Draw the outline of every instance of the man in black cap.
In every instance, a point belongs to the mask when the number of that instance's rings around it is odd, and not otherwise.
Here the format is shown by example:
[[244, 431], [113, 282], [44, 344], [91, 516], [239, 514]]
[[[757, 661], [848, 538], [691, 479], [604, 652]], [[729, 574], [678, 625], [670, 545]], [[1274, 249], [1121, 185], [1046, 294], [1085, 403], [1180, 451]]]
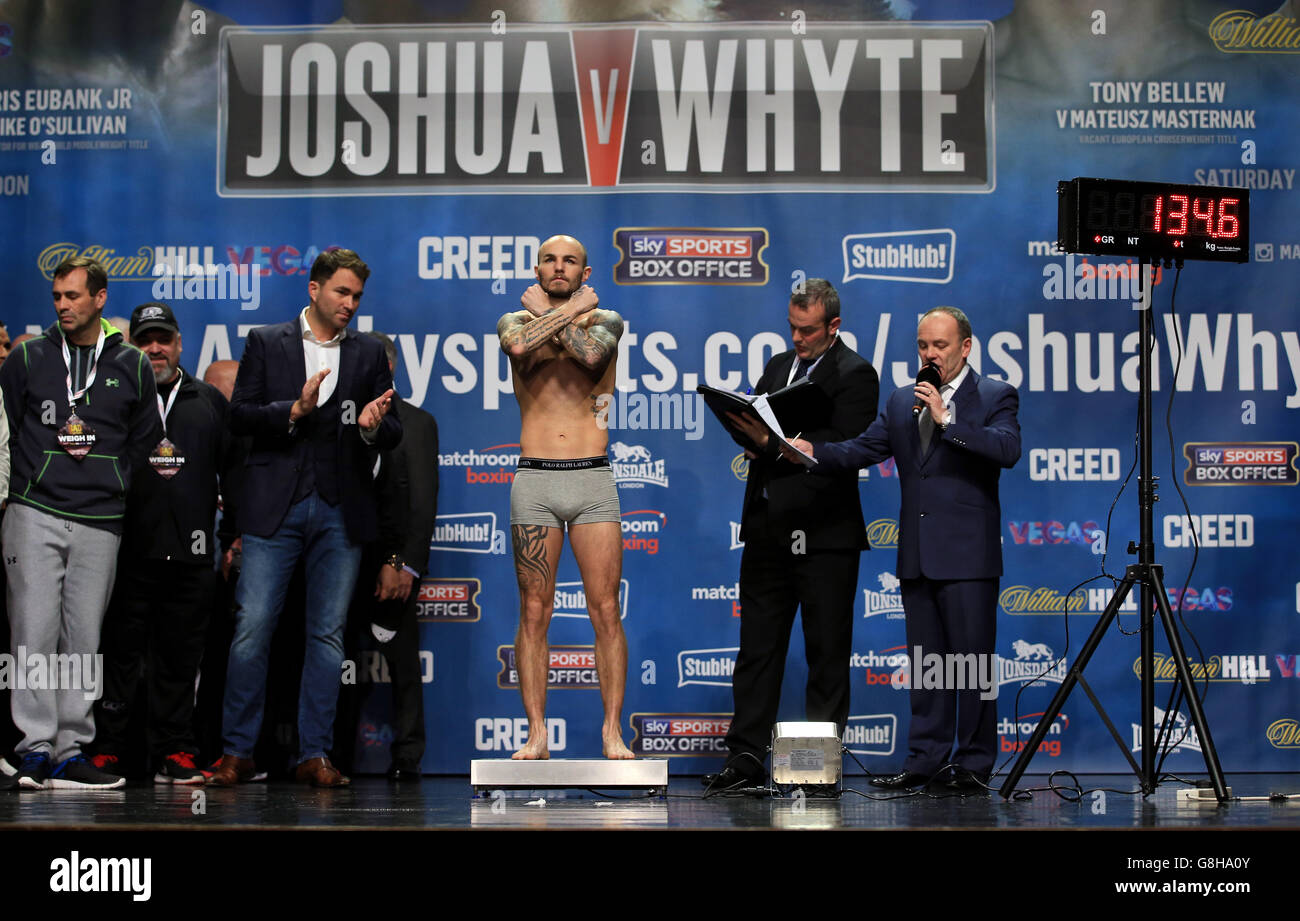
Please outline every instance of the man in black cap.
[[157, 385], [157, 409], [164, 433], [130, 490], [116, 589], [104, 626], [102, 650], [105, 658], [104, 695], [96, 707], [95, 765], [104, 771], [122, 772], [129, 715], [143, 665], [148, 681], [148, 741], [157, 783], [200, 784], [205, 780], [194, 759], [198, 752], [192, 726], [195, 679], [202, 654], [214, 577], [213, 531], [219, 487], [229, 459], [228, 402], [214, 387], [189, 375], [179, 364], [183, 342], [174, 314], [165, 303], [146, 303], [135, 308], [130, 321], [131, 342], [148, 357]]

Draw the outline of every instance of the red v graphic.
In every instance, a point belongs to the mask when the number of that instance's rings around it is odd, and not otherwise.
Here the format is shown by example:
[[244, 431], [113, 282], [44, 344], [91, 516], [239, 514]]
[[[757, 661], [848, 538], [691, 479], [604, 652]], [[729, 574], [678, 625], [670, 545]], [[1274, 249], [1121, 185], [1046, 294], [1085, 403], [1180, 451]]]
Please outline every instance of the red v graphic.
[[575, 77], [583, 125], [589, 182], [593, 186], [614, 186], [617, 182], [626, 117], [636, 33], [635, 29], [577, 30], [571, 33], [575, 65]]

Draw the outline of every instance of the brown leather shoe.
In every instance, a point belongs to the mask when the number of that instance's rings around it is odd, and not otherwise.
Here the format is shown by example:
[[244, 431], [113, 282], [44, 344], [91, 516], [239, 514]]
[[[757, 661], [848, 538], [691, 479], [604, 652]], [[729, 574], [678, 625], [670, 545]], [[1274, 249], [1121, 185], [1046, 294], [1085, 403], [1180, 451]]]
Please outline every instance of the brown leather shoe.
[[233, 786], [251, 781], [257, 773], [254, 761], [250, 758], [242, 758], [228, 754], [224, 754], [215, 772], [206, 783], [216, 786]]
[[316, 787], [338, 787], [350, 784], [350, 778], [345, 776], [333, 766], [329, 759], [325, 757], [317, 757], [306, 761], [299, 764], [295, 771], [295, 781], [302, 783], [308, 783]]

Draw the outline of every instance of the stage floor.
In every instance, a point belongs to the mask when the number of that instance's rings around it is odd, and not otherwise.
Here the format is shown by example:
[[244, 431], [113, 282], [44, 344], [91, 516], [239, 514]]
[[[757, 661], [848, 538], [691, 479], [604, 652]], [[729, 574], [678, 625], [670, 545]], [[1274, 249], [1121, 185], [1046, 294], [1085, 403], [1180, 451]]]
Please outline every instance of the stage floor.
[[[1150, 798], [1139, 795], [1132, 775], [1082, 775], [1077, 778], [1086, 792], [1079, 800], [1072, 789], [1063, 789], [1072, 802], [1046, 789], [1047, 775], [1026, 775], [1020, 787], [1036, 789], [1030, 799], [1006, 802], [998, 795], [880, 794], [861, 777], [849, 777], [848, 788], [839, 799], [715, 795], [705, 799], [697, 777], [673, 777], [665, 796], [647, 797], [623, 791], [546, 790], [506, 792], [475, 797], [467, 777], [429, 777], [397, 785], [379, 777], [358, 777], [350, 788], [317, 790], [284, 782], [249, 784], [234, 789], [136, 785], [108, 792], [38, 791], [0, 794], [0, 830], [33, 829], [197, 830], [202, 829], [669, 829], [875, 829], [1231, 829], [1300, 827], [1300, 802], [1182, 803], [1176, 793], [1187, 785], [1166, 781]], [[1235, 797], [1300, 792], [1300, 774], [1237, 774], [1227, 778]]]

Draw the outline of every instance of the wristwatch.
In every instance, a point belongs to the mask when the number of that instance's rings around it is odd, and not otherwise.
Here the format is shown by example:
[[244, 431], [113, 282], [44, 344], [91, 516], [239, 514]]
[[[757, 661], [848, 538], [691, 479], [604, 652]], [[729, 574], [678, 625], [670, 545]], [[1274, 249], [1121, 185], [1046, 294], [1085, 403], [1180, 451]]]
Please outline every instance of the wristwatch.
[[385, 565], [391, 566], [399, 572], [403, 571], [405, 567], [405, 563], [399, 554], [393, 554], [385, 561]]

